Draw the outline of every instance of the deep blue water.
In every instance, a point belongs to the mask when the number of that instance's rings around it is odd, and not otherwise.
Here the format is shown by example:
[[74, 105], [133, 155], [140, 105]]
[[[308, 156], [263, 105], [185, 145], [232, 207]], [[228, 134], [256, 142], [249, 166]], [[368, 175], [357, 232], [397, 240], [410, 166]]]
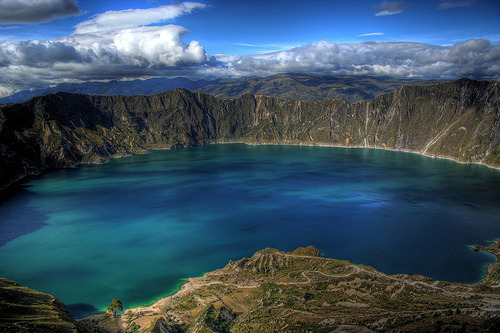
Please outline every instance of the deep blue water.
[[171, 151], [157, 151], [150, 154], [113, 160], [104, 165], [52, 171], [31, 180], [0, 203], [0, 275], [60, 298], [77, 316], [104, 309], [113, 298], [118, 298], [128, 307], [148, 303], [175, 290], [183, 280], [222, 267], [230, 260], [238, 260], [268, 246], [289, 251], [301, 246], [314, 245], [327, 256], [372, 266], [386, 273], [422, 274], [436, 279], [461, 282], [477, 282], [484, 275], [486, 265], [495, 259], [487, 254], [473, 252], [467, 245], [495, 240], [500, 236], [500, 172], [483, 166], [458, 164], [452, 161], [428, 158], [414, 154], [370, 149], [282, 146], [252, 146], [233, 144], [200, 147]]

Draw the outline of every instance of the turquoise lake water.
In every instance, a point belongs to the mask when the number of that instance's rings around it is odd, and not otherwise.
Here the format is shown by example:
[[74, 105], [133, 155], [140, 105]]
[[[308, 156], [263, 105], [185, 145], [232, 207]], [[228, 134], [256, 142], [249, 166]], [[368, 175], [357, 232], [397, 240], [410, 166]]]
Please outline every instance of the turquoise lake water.
[[198, 276], [267, 247], [290, 251], [300, 246], [315, 245], [325, 256], [373, 266], [384, 273], [422, 274], [435, 279], [470, 283], [481, 280], [487, 264], [495, 260], [491, 255], [473, 252], [467, 245], [495, 240], [500, 236], [500, 172], [483, 166], [458, 164], [453, 161], [434, 159], [413, 154], [380, 150], [290, 146], [249, 146], [238, 143], [190, 148], [172, 151], [156, 151], [149, 154], [113, 160], [104, 165], [52, 171], [32, 179], [0, 202], [0, 276], [15, 280], [21, 284], [54, 295], [65, 303], [77, 317], [104, 309], [113, 298], [119, 298], [128, 307], [146, 304], [177, 289], [184, 278]]

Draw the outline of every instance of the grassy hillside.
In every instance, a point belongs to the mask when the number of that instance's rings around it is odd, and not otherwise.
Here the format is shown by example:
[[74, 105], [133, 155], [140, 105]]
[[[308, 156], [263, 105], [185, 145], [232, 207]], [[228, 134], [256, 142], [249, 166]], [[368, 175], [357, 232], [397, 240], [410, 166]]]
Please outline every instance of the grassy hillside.
[[62, 302], [50, 295], [46, 294], [21, 286], [15, 282], [0, 277], [0, 332], [28, 332], [51, 333], [82, 332], [87, 332], [87, 329], [81, 326], [72, 318]]

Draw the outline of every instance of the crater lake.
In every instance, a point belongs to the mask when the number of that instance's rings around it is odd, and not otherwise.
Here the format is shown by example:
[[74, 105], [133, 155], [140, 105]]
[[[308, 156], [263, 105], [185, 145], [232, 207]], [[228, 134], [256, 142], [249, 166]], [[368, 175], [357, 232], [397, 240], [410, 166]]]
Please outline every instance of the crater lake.
[[47, 172], [11, 189], [0, 201], [0, 275], [34, 289], [51, 294], [63, 301], [77, 318], [104, 310], [113, 298], [119, 298], [126, 308], [147, 304], [178, 289], [186, 278], [198, 276], [267, 247], [290, 251], [300, 246], [315, 245], [325, 256], [371, 266], [385, 273], [421, 274], [437, 280], [471, 283], [477, 282], [485, 275], [487, 265], [494, 261], [494, 256], [472, 250], [469, 246], [478, 243], [484, 245], [500, 236], [500, 171], [480, 165], [469, 165], [407, 153], [372, 149], [292, 146], [255, 146], [240, 144], [220, 144], [176, 150], [154, 151], [149, 154], [116, 159], [102, 165], [85, 165], [75, 169], [63, 169]]

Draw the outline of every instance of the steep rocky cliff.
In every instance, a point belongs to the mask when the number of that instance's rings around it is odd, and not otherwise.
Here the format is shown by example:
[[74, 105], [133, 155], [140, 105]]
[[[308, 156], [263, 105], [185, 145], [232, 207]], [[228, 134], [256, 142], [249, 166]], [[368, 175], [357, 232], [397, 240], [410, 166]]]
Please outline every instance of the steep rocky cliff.
[[405, 86], [371, 100], [353, 103], [331, 100], [316, 102], [284, 101], [264, 96], [244, 95], [235, 99], [220, 99], [207, 95], [179, 89], [160, 94], [144, 96], [91, 96], [63, 93], [38, 97], [24, 103], [0, 106], [0, 189], [27, 175], [37, 174], [48, 168], [71, 167], [83, 163], [101, 163], [110, 158], [145, 152], [150, 149], [189, 146], [220, 142], [275, 143], [374, 147], [407, 150], [433, 156], [442, 156], [465, 162], [483, 163], [492, 166], [500, 166], [500, 129], [499, 82], [481, 82], [463, 79], [458, 81], [426, 86]]

